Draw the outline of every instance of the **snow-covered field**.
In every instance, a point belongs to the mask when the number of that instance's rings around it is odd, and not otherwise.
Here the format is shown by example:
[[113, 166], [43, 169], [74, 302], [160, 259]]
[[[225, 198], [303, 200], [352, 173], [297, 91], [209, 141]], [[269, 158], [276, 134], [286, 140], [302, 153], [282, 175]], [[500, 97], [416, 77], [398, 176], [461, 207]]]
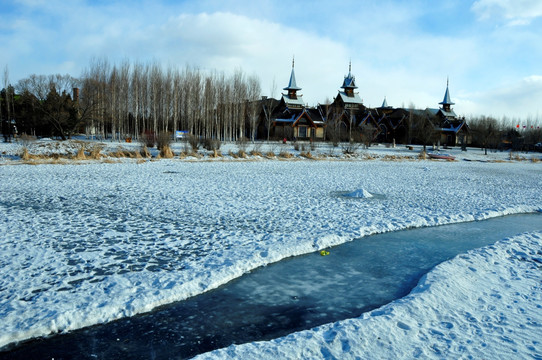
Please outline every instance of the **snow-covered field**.
[[[451, 150], [458, 162], [417, 160], [417, 151], [379, 146], [360, 151], [353, 159], [339, 154], [341, 150], [319, 147], [312, 154], [327, 160], [268, 160], [258, 156], [238, 160], [226, 155], [217, 161], [208, 157], [166, 160], [66, 161], [63, 165], [23, 164], [19, 157], [21, 144], [1, 144], [0, 153], [0, 346], [37, 336], [75, 329], [139, 313], [212, 289], [257, 267], [288, 257], [317, 250], [373, 233], [481, 219], [508, 214], [542, 211], [542, 162], [510, 161], [510, 153], [492, 153], [485, 157], [480, 149]], [[542, 227], [540, 233], [526, 234], [459, 257], [441, 265], [427, 275], [410, 295], [356, 319], [339, 322], [270, 342], [234, 347], [202, 357], [285, 358], [342, 358], [483, 357], [494, 358], [501, 353], [517, 357], [542, 358], [542, 324], [541, 293]], [[261, 152], [285, 150], [300, 155], [289, 145], [276, 144]], [[234, 144], [222, 146], [223, 155], [235, 150]], [[110, 150], [131, 144], [105, 144]], [[39, 152], [47, 147], [31, 144]], [[530, 160], [538, 154], [520, 155]], [[54, 141], [40, 143], [57, 147]], [[338, 195], [349, 193], [353, 199]]]

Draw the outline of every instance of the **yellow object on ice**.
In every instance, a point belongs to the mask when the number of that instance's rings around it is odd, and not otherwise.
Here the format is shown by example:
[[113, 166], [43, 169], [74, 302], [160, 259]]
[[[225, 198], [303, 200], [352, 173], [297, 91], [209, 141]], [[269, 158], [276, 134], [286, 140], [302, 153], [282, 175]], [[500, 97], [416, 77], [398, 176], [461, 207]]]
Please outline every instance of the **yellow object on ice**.
[[321, 250], [320, 253], [320, 255], [324, 256], [329, 255], [329, 251], [323, 250]]

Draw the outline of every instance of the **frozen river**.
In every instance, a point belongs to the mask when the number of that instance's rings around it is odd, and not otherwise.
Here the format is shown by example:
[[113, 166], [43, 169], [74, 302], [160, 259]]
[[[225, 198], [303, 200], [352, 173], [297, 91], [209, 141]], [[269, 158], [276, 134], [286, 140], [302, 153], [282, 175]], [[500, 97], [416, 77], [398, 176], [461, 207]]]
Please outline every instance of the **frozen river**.
[[355, 317], [406, 295], [424, 274], [436, 265], [466, 251], [493, 243], [497, 240], [522, 232], [542, 230], [542, 213], [502, 217], [481, 221], [393, 232], [370, 236], [331, 248], [329, 255], [323, 256], [318, 252], [287, 259], [256, 270], [214, 290], [184, 301], [160, 308], [150, 313], [49, 338], [29, 342], [7, 353], [0, 354], [11, 359], [50, 358], [119, 358], [144, 359], [189, 358], [200, 353], [235, 344], [272, 339], [297, 331], [344, 319]]
[[[161, 160], [138, 163], [90, 163], [59, 165], [12, 165], [0, 166], [0, 338], [0, 348], [36, 337], [68, 332], [141, 314], [212, 290], [262, 266], [269, 265], [289, 257], [307, 254], [370, 235], [411, 228], [458, 223], [541, 210], [540, 163], [496, 163], [413, 161], [301, 161], [195, 162]], [[318, 258], [318, 264], [336, 257], [334, 249], [329, 257]], [[293, 300], [302, 303], [304, 297], [293, 294]]]

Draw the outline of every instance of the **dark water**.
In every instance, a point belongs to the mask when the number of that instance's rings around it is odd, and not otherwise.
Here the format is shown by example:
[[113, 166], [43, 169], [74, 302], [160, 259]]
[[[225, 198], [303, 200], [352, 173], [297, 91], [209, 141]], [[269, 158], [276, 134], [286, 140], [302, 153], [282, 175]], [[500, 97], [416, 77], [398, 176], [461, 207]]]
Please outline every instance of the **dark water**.
[[0, 358], [15, 359], [175, 359], [188, 358], [204, 352], [230, 345], [280, 337], [298, 330], [307, 329], [326, 323], [354, 317], [408, 294], [423, 275], [436, 265], [461, 253], [525, 231], [542, 230], [542, 213], [510, 216], [483, 221], [401, 231], [367, 237], [329, 249], [328, 257], [315, 253], [288, 259], [256, 270], [217, 289], [185, 301], [160, 308], [150, 313], [60, 335], [25, 342], [0, 353]]

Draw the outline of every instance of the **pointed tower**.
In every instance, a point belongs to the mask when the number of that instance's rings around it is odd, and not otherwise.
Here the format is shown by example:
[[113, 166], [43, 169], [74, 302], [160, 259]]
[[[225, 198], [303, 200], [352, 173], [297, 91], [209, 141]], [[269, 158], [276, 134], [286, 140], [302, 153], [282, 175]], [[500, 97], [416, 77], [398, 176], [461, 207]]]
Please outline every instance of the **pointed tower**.
[[344, 84], [340, 87], [345, 90], [344, 91], [347, 97], [354, 97], [354, 89], [357, 89], [357, 86], [355, 84], [355, 77], [352, 75], [351, 70], [351, 61], [349, 64], [349, 72], [347, 76], [345, 76], [343, 83]]
[[389, 107], [387, 101], [386, 97], [385, 97], [381, 106], [381, 108], [387, 108]]
[[291, 74], [288, 86], [284, 88], [288, 93], [282, 95], [285, 103], [288, 107], [296, 108], [297, 107], [303, 107], [304, 105], [301, 93], [300, 95], [296, 93], [303, 88], [298, 87], [296, 81], [294, 69], [295, 65], [295, 59], [292, 59], [292, 67]]
[[349, 73], [344, 78], [341, 88], [343, 90], [339, 90], [339, 95], [334, 102], [338, 102], [338, 106], [344, 109], [358, 110], [364, 107], [358, 93], [353, 90], [358, 88], [355, 83], [355, 78], [352, 74], [351, 67], [351, 61], [349, 64]]
[[451, 111], [451, 105], [455, 105], [456, 104], [452, 102], [451, 99], [449, 92], [449, 77], [447, 80], [447, 85], [443, 101], [439, 103], [444, 111], [449, 112]]

